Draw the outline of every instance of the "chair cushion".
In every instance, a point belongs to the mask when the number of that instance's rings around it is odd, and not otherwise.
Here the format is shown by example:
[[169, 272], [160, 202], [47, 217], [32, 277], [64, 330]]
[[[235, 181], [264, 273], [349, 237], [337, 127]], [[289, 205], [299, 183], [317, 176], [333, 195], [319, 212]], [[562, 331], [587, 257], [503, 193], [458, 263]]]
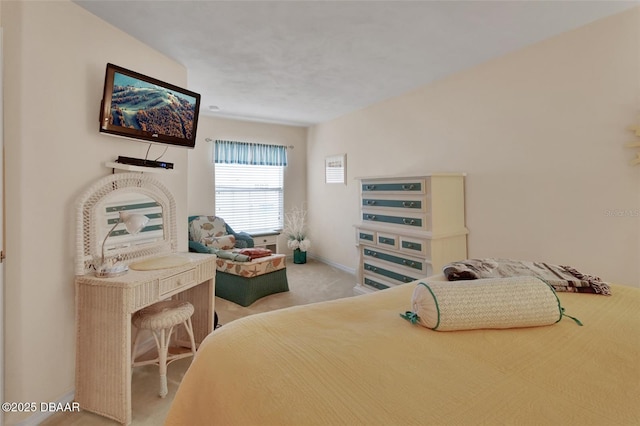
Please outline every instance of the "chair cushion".
[[217, 249], [226, 250], [234, 248], [236, 241], [235, 236], [227, 234], [225, 222], [222, 218], [211, 216], [199, 216], [191, 221], [189, 225], [189, 239], [202, 244], [208, 247], [212, 247]]
[[132, 316], [132, 321], [135, 326], [140, 329], [159, 330], [168, 328], [182, 323], [191, 317], [194, 312], [194, 308], [192, 304], [186, 301], [174, 300], [167, 300], [153, 304], [138, 311]]
[[239, 262], [218, 257], [216, 260], [216, 267], [217, 271], [248, 278], [262, 275], [286, 268], [286, 255], [282, 254], [275, 254], [270, 256], [258, 258], [247, 262]]
[[222, 250], [228, 250], [234, 248], [236, 240], [233, 235], [226, 235], [219, 237], [210, 237], [204, 238], [201, 242], [208, 247], [210, 247]]

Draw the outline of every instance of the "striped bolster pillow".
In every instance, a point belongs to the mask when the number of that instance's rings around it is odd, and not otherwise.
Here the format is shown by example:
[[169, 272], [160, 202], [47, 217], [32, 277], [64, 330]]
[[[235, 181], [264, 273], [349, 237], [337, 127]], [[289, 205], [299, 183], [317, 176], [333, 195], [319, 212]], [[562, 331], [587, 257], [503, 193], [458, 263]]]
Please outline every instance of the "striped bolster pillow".
[[[431, 329], [443, 331], [479, 329], [499, 329], [550, 325], [560, 321], [564, 313], [556, 294], [552, 287], [535, 277], [520, 277], [497, 278], [450, 282], [432, 282], [420, 281], [413, 292], [411, 303], [413, 310], [400, 315], [405, 319]], [[577, 319], [573, 318], [578, 324], [582, 325]]]

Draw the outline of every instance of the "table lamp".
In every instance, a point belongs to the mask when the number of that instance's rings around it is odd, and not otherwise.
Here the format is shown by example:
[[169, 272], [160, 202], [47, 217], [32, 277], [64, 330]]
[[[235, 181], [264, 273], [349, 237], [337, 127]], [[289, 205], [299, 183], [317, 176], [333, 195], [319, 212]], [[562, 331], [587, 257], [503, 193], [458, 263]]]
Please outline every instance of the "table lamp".
[[119, 223], [123, 223], [128, 233], [134, 235], [141, 231], [149, 221], [148, 217], [144, 215], [124, 211], [120, 211], [118, 220], [106, 235], [102, 245], [102, 255], [100, 267], [96, 270], [96, 277], [107, 278], [123, 275], [128, 271], [128, 266], [124, 264], [119, 265], [105, 264], [105, 244]]

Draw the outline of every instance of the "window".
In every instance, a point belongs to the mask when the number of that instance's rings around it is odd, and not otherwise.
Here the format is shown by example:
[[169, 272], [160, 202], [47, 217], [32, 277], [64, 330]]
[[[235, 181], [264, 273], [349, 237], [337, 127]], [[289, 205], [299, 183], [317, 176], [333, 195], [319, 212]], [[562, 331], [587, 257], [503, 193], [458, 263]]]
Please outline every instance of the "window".
[[271, 166], [232, 164], [215, 164], [215, 209], [216, 215], [222, 218], [236, 231], [254, 232], [255, 231], [281, 229], [283, 217], [283, 166]]
[[252, 233], [259, 231], [282, 229], [283, 225], [283, 176], [286, 163], [286, 149], [282, 146], [224, 141], [216, 141], [214, 153], [215, 157], [215, 214], [225, 220], [234, 230]]

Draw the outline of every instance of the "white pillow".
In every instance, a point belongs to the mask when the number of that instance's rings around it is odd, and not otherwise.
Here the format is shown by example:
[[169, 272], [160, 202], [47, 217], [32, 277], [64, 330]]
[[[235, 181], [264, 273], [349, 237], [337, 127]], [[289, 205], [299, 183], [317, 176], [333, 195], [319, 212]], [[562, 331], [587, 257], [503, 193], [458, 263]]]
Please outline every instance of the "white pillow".
[[560, 321], [563, 315], [563, 310], [555, 292], [548, 284], [534, 277], [511, 277], [507, 278], [483, 279], [453, 282], [420, 281], [414, 290], [411, 301], [413, 312], [407, 312], [403, 317], [430, 329], [442, 331], [480, 329], [496, 329], [550, 325]]

